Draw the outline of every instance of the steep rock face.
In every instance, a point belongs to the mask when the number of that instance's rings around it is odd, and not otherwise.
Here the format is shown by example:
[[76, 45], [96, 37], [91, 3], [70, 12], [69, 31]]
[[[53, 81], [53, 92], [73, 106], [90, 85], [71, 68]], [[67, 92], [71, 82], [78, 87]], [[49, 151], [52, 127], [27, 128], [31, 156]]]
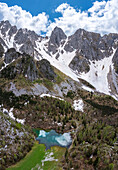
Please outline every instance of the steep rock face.
[[33, 81], [37, 79], [38, 77], [38, 70], [37, 70], [35, 62], [33, 58], [25, 54], [24, 54], [20, 62], [19, 61], [19, 65], [16, 66], [20, 68], [17, 69], [22, 71], [20, 72], [24, 74], [23, 75], [31, 81]]
[[[61, 28], [55, 27], [48, 41], [46, 52], [50, 55], [54, 55], [56, 52], [56, 59], [59, 59], [60, 55], [59, 48], [62, 47], [61, 52], [61, 54], [63, 54], [65, 50], [67, 53], [75, 51], [80, 53], [81, 51], [81, 55], [87, 59], [88, 60], [98, 60], [102, 59], [111, 55], [113, 51], [112, 48], [117, 48], [118, 44], [118, 35], [116, 34], [112, 34], [106, 35], [102, 37], [98, 33], [88, 32], [82, 29], [78, 29], [75, 33], [67, 38], [67, 37]], [[30, 31], [26, 29], [17, 29], [16, 26], [11, 26], [11, 24], [7, 21], [2, 21], [0, 24], [0, 28], [1, 34], [4, 37], [0, 37], [0, 41], [3, 46], [8, 49], [10, 45], [10, 48], [13, 47], [20, 52], [28, 54], [34, 57], [36, 57], [42, 55], [40, 52], [39, 46], [37, 46], [37, 40], [38, 42], [42, 42], [43, 38], [37, 35], [34, 31]]]
[[50, 80], [54, 80], [57, 76], [54, 71], [52, 67], [49, 62], [50, 61], [45, 60], [47, 59], [42, 59], [42, 60], [38, 62], [38, 66], [41, 76]]
[[11, 38], [15, 33], [16, 35], [17, 29], [17, 27], [15, 26], [11, 26], [10, 30], [9, 30], [8, 34], [10, 37]]
[[4, 48], [5, 50], [5, 48], [8, 49], [8, 47], [2, 38], [0, 36], [0, 43]]
[[[4, 78], [13, 79], [17, 76], [21, 74], [29, 80], [32, 81], [36, 80], [38, 77], [38, 70], [37, 70], [35, 62], [33, 58], [26, 54], [22, 54], [22, 55], [15, 51], [15, 49], [10, 49], [9, 51], [8, 49], [8, 53], [7, 51], [5, 55], [5, 60], [7, 64], [11, 62], [12, 61], [13, 61], [12, 63], [3, 69], [2, 69], [0, 73], [0, 77]], [[13, 60], [13, 59], [18, 59], [14, 61]]]
[[75, 57], [73, 59], [69, 65], [69, 67], [77, 73], [84, 72], [86, 73], [87, 72], [90, 70], [89, 64], [90, 64], [88, 60], [83, 56], [79, 53], [77, 53]]
[[69, 37], [68, 40], [68, 41], [64, 48], [67, 52], [71, 52], [76, 49], [76, 55], [72, 60], [69, 65], [69, 67], [73, 70], [77, 72], [75, 73], [80, 73], [84, 72], [87, 73], [90, 69], [89, 65], [90, 65], [89, 59], [90, 60], [99, 60], [104, 58], [105, 56], [105, 55], [99, 47], [100, 42], [102, 39], [100, 35], [100, 34], [89, 32], [86, 31], [82, 29], [78, 29], [75, 33], [75, 34]]
[[[50, 38], [49, 42], [48, 47], [49, 52], [52, 52], [54, 55], [57, 51], [57, 49], [60, 45], [61, 42], [63, 45], [64, 41], [67, 37], [61, 28], [55, 27], [55, 29], [53, 30], [51, 35]], [[63, 39], [63, 43], [62, 41]]]
[[0, 23], [0, 27], [1, 33], [2, 35], [6, 36], [6, 32], [11, 28], [11, 25], [8, 20], [6, 21], [1, 21]]
[[39, 37], [34, 31], [30, 31], [26, 29], [19, 29], [17, 33], [18, 34], [16, 34], [14, 39], [16, 43], [20, 44], [24, 44], [28, 42], [29, 41], [31, 41], [33, 46], [35, 46], [35, 42], [38, 38]]
[[5, 57], [4, 62], [7, 64], [11, 63], [12, 61], [20, 57], [20, 53], [16, 52], [17, 51], [13, 48], [10, 48], [10, 50], [9, 48], [5, 54]]
[[10, 26], [12, 25], [8, 22], [10, 21], [2, 21], [0, 24], [0, 32], [1, 34], [0, 39], [0, 43], [4, 46], [5, 50], [9, 49], [10, 48], [15, 48], [17, 51], [28, 54], [32, 56], [33, 56], [34, 52], [34, 48], [36, 47], [36, 43], [35, 42], [39, 39], [37, 38], [41, 38], [41, 37], [37, 35], [34, 31], [32, 31], [25, 29], [20, 29], [18, 30], [16, 26]]
[[[61, 28], [55, 27], [55, 28], [52, 32], [51, 36], [48, 39], [48, 41], [46, 49], [47, 54], [51, 55], [52, 57], [56, 52], [57, 54], [57, 60], [60, 56], [59, 51], [60, 46], [61, 48], [61, 54], [63, 54], [65, 50], [67, 53], [75, 51], [80, 53], [81, 51], [81, 55], [87, 59], [88, 60], [98, 60], [102, 59], [111, 55], [113, 51], [112, 48], [117, 48], [118, 46], [118, 34], [114, 34], [104, 35], [102, 38], [99, 33], [88, 32], [82, 29], [78, 29], [75, 33], [67, 38], [67, 37]], [[30, 31], [26, 29], [17, 29], [16, 26], [11, 26], [11, 24], [7, 21], [2, 21], [0, 24], [0, 31], [2, 36], [0, 38], [0, 42], [5, 48], [14, 47], [17, 51], [28, 54], [34, 57], [40, 56], [41, 55], [39, 45], [37, 47], [37, 42], [43, 43], [42, 42], [43, 38], [37, 35], [34, 31]]]
[[106, 42], [104, 43], [108, 44], [106, 45], [112, 48], [113, 46], [113, 48], [117, 48], [118, 46], [118, 34], [113, 33], [109, 33], [111, 34], [105, 35], [101, 38]]
[[0, 43], [0, 58], [3, 56], [4, 50], [2, 45]]
[[34, 56], [34, 47], [31, 41], [27, 41], [24, 46], [23, 44], [19, 50], [21, 51], [19, 52], [25, 53], [31, 56]]
[[114, 65], [115, 72], [118, 74], [118, 49], [117, 49], [112, 60]]
[[18, 44], [20, 45], [19, 51], [23, 53], [29, 54], [29, 55], [33, 56], [34, 54], [34, 47], [36, 47], [35, 41], [38, 39], [38, 35], [33, 31], [30, 31], [26, 29], [19, 29], [17, 33], [14, 38], [14, 41]]
[[74, 34], [67, 39], [69, 39], [67, 43], [64, 48], [66, 51], [71, 52], [75, 49], [79, 51], [84, 57], [85, 55], [85, 58], [89, 60], [89, 59], [92, 60], [99, 60], [105, 57], [99, 48], [99, 43], [101, 40], [101, 38], [100, 34], [89, 32], [86, 31], [82, 29], [78, 29], [75, 33], [76, 34]]
[[50, 62], [45, 59], [43, 59], [40, 61], [34, 61], [33, 57], [29, 56], [29, 55], [24, 53], [22, 54], [18, 52], [13, 48], [10, 49], [6, 51], [8, 52], [5, 53], [4, 62], [8, 65], [2, 69], [0, 73], [0, 77], [4, 78], [13, 79], [19, 75], [21, 74], [26, 78], [31, 81], [33, 81], [39, 78], [39, 76], [43, 78], [49, 79], [54, 81], [57, 76], [53, 68], [50, 64]]
[[100, 34], [89, 32], [86, 31], [82, 29], [78, 29], [74, 34], [68, 37], [68, 43], [64, 46], [66, 47], [64, 47], [66, 51], [70, 50], [71, 51], [74, 49], [83, 49], [91, 45], [91, 43], [94, 43], [94, 46], [97, 46], [101, 37], [100, 38]]

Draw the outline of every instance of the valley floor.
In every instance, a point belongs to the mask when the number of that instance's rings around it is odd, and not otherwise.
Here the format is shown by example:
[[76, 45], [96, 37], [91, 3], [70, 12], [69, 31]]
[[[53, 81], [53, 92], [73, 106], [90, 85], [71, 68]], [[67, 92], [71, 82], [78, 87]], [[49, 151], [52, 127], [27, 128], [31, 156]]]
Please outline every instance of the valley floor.
[[60, 170], [62, 169], [60, 165], [60, 162], [64, 155], [66, 149], [58, 146], [54, 146], [49, 150], [45, 150], [45, 146], [44, 144], [40, 144], [37, 142], [36, 141], [32, 149], [26, 156], [26, 157], [19, 162], [15, 165], [12, 166], [6, 169], [9, 170], [39, 170], [37, 169], [48, 170], [46, 169], [50, 170], [54, 169], [55, 170], [60, 169]]

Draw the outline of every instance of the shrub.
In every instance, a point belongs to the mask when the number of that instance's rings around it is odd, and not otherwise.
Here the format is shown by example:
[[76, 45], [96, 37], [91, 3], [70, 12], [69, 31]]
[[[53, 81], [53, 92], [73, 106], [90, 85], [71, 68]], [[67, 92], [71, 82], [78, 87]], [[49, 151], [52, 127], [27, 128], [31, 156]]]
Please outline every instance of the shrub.
[[72, 153], [72, 158], [75, 158], [77, 154], [76, 151]]
[[113, 170], [114, 168], [114, 164], [112, 163], [110, 164], [109, 165], [109, 170]]
[[67, 97], [71, 98], [72, 100], [74, 98], [74, 94], [73, 91], [69, 91], [66, 96]]

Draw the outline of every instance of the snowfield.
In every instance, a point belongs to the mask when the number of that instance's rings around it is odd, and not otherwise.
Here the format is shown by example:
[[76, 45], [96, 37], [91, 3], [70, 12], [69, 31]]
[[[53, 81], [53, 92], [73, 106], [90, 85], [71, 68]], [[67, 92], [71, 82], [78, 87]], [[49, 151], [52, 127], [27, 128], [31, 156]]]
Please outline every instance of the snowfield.
[[74, 109], [78, 111], [82, 111], [83, 113], [84, 109], [83, 111], [84, 107], [84, 104], [82, 99], [78, 99], [80, 100], [74, 100], [73, 104], [74, 103], [73, 105]]
[[[46, 47], [47, 48], [45, 44], [49, 41], [48, 40], [44, 40], [39, 43], [37, 41], [37, 50], [43, 58], [47, 59], [51, 64], [52, 65], [68, 76], [72, 78], [73, 80], [78, 81], [79, 81], [78, 78], [84, 79], [85, 80], [91, 84], [91, 85], [95, 87], [97, 91], [110, 95], [111, 95], [108, 81], [107, 77], [111, 67], [113, 70], [113, 65], [112, 60], [114, 55], [116, 51], [116, 49], [113, 49], [113, 52], [111, 56], [97, 61], [89, 61], [90, 63], [90, 70], [88, 73], [82, 72], [84, 73], [77, 73], [75, 70], [75, 72], [68, 66], [74, 57], [75, 55], [75, 51], [71, 52], [66, 52], [64, 49], [64, 44], [63, 47], [59, 47], [59, 51], [58, 49], [59, 54], [59, 58], [57, 60], [56, 57], [57, 53], [53, 55], [54, 54], [49, 55], [46, 51], [47, 51]], [[90, 91], [94, 92], [95, 91], [88, 87], [83, 85], [82, 88], [88, 91]], [[63, 54], [60, 53], [62, 52], [59, 52], [63, 50]]]
[[110, 57], [106, 58], [96, 61], [92, 62], [94, 61], [89, 61], [90, 63], [90, 71], [87, 73], [82, 73], [78, 76], [81, 78], [87, 81], [96, 88], [97, 91], [102, 92], [109, 95], [110, 94], [110, 90], [107, 77], [110, 70], [110, 67], [114, 66], [113, 65], [112, 60], [114, 55], [116, 51], [117, 50], [113, 49], [113, 53]]
[[[79, 81], [78, 78], [78, 77], [68, 66], [69, 63], [74, 57], [75, 52], [70, 53], [66, 53], [64, 49], [64, 53], [62, 54], [61, 55], [59, 60], [58, 61], [55, 57], [55, 55], [50, 55], [46, 52], [47, 50], [46, 46], [44, 45], [50, 40], [42, 40], [41, 42], [39, 41], [36, 42], [37, 48], [35, 48], [38, 53], [40, 54], [39, 57], [41, 59], [40, 55], [41, 56], [43, 57], [41, 58], [47, 59], [50, 63], [50, 64], [58, 69], [65, 74], [73, 79], [73, 80], [78, 81]], [[37, 59], [36, 57], [35, 59]]]

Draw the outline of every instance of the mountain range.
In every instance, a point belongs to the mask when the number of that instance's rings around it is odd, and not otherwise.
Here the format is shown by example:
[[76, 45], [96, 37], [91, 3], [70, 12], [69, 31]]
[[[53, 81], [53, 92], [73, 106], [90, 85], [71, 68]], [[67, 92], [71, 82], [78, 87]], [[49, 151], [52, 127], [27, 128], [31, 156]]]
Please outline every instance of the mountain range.
[[[0, 24], [0, 43], [2, 46], [1, 48], [0, 46], [1, 56], [2, 59], [3, 50], [5, 53], [4, 64], [7, 65], [14, 61], [14, 60], [20, 56], [20, 55], [9, 57], [10, 53], [18, 52], [22, 54], [24, 53], [30, 55], [36, 61], [40, 61], [41, 59], [45, 59], [49, 61], [51, 65], [59, 70], [72, 79], [78, 82], [82, 79], [90, 83], [95, 89], [95, 90], [112, 96], [117, 99], [118, 87], [117, 85], [118, 81], [118, 48], [117, 50], [118, 44], [118, 34], [113, 33], [106, 35], [102, 36], [98, 33], [88, 32], [82, 29], [78, 29], [72, 36], [67, 37], [61, 28], [56, 27], [52, 32], [50, 37], [42, 37], [38, 35], [33, 31], [25, 29], [17, 29], [17, 27], [10, 24], [9, 21], [2, 21]], [[15, 49], [12, 51], [6, 51], [11, 48]], [[1, 69], [5, 69], [2, 66]], [[84, 85], [83, 88], [87, 88]]]
[[[9, 21], [1, 21], [0, 24], [0, 169], [4, 170], [8, 168], [10, 170], [18, 167], [22, 170], [25, 165], [29, 169], [45, 169], [45, 166], [60, 168], [65, 170], [69, 169], [108, 170], [118, 170], [118, 34], [111, 33], [103, 36], [97, 33], [89, 32], [83, 29], [78, 29], [72, 36], [67, 36], [61, 28], [55, 27], [49, 38], [38, 35], [33, 31], [25, 29], [17, 29], [17, 27], [10, 24]], [[64, 135], [61, 136], [68, 136], [70, 140], [72, 138], [71, 143], [69, 148], [59, 148], [55, 146], [51, 148], [49, 155], [48, 151], [37, 150], [36, 154], [32, 156], [32, 150], [43, 146], [36, 143], [36, 136], [40, 128], [43, 129], [42, 136], [49, 133], [43, 130], [53, 130]], [[26, 165], [19, 164], [10, 168], [8, 167], [23, 159], [26, 161]], [[55, 152], [58, 153], [58, 159], [50, 158]], [[30, 150], [29, 158], [23, 158]], [[45, 159], [39, 157], [39, 154], [46, 155]], [[65, 141], [61, 137], [61, 144]], [[27, 162], [30, 158], [32, 161]], [[59, 153], [61, 152], [61, 160]], [[54, 160], [58, 163], [56, 165]], [[49, 159], [53, 162], [48, 161]]]

